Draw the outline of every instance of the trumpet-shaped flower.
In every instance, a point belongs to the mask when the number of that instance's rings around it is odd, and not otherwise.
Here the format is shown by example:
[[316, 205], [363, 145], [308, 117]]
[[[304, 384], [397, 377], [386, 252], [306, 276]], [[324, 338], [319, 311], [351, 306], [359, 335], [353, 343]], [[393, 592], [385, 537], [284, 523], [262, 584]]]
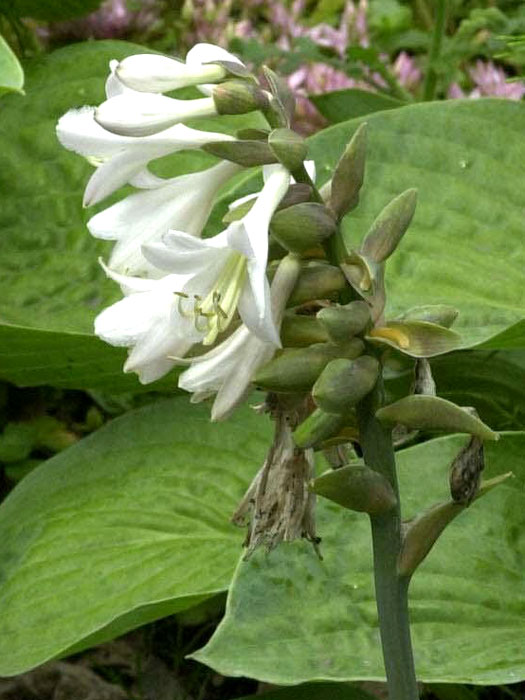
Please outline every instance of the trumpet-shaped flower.
[[181, 150], [198, 148], [212, 141], [229, 141], [234, 140], [232, 136], [220, 133], [199, 131], [179, 124], [158, 134], [142, 137], [129, 137], [116, 135], [104, 129], [96, 123], [93, 117], [94, 108], [86, 107], [68, 112], [59, 120], [57, 127], [57, 136], [64, 147], [84, 156], [97, 167], [87, 184], [84, 196], [84, 206], [94, 205], [127, 183], [141, 185], [145, 169], [150, 161]]
[[165, 235], [165, 245], [150, 244], [143, 249], [150, 262], [161, 269], [169, 268], [172, 272], [159, 279], [146, 279], [122, 275], [105, 267], [107, 274], [121, 285], [125, 298], [103, 311], [95, 320], [95, 333], [109, 344], [131, 348], [124, 370], [137, 372], [142, 383], [148, 383], [165, 375], [177, 361], [167, 356], [182, 357], [195, 342], [212, 343], [231, 321], [237, 309], [246, 325], [262, 340], [277, 346], [280, 342], [269, 304], [269, 290], [265, 272], [268, 246], [268, 228], [271, 217], [287, 189], [290, 177], [288, 171], [280, 165], [271, 167], [273, 171], [249, 215], [214, 238], [202, 240], [185, 233], [172, 232]]
[[[179, 378], [179, 387], [193, 393], [192, 402], [198, 402], [216, 393], [211, 415], [213, 421], [221, 420], [228, 417], [231, 413], [244, 399], [250, 390], [252, 381], [259, 368], [272, 358], [277, 348], [276, 343], [264, 342], [243, 325], [223, 342], [204, 355], [188, 360], [192, 364]], [[275, 326], [279, 330], [288, 298], [295, 285], [299, 273], [300, 265], [297, 259], [284, 259], [278, 269], [271, 286], [271, 299], [272, 315]]]
[[187, 86], [208, 83], [215, 83], [225, 78], [228, 73], [227, 69], [215, 61], [237, 64], [243, 66], [242, 62], [234, 56], [220, 47], [202, 43], [196, 45], [189, 51], [185, 62], [156, 54], [140, 54], [127, 57], [120, 62], [116, 68], [116, 74], [123, 84], [135, 90], [145, 92], [164, 92]]
[[271, 217], [289, 187], [290, 173], [282, 165], [268, 166], [270, 173], [263, 188], [251, 210], [243, 219], [231, 223], [225, 231], [209, 239], [201, 240], [182, 232], [170, 231], [164, 238], [164, 244], [153, 244], [144, 246], [143, 251], [146, 258], [155, 266], [173, 274], [190, 275], [189, 279], [181, 290], [179, 309], [181, 315], [193, 318], [195, 327], [202, 332], [202, 341], [205, 345], [214, 343], [218, 335], [228, 327], [237, 310], [246, 326], [262, 340], [279, 344], [279, 337], [273, 321], [269, 301], [269, 287], [266, 275], [268, 248], [268, 230]]
[[176, 228], [194, 236], [200, 236], [210, 213], [214, 199], [218, 191], [226, 181], [242, 168], [238, 165], [225, 161], [209, 169], [165, 180], [152, 176], [150, 183], [142, 182], [151, 185], [151, 189], [133, 194], [92, 217], [87, 224], [92, 235], [98, 238], [116, 241], [109, 262], [109, 268], [127, 275], [141, 275], [146, 274], [157, 278], [163, 274], [146, 260], [140, 247], [144, 244], [159, 241], [170, 228]]

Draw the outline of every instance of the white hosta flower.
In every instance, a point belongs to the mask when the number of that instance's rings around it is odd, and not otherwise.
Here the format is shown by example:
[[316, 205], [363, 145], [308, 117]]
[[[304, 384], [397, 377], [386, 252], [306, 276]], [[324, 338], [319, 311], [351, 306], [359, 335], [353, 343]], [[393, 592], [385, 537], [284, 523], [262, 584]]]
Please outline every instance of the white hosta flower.
[[145, 259], [141, 249], [142, 245], [159, 241], [170, 228], [175, 228], [194, 236], [200, 236], [211, 211], [215, 196], [219, 190], [231, 177], [243, 168], [237, 165], [226, 161], [205, 170], [165, 180], [151, 175], [147, 183], [142, 177], [142, 186], [148, 185], [153, 188], [129, 196], [97, 214], [89, 220], [87, 225], [92, 235], [98, 238], [116, 241], [109, 262], [109, 267], [113, 270], [128, 275], [147, 275], [158, 278], [162, 273]]
[[[243, 401], [250, 390], [252, 381], [258, 369], [272, 358], [278, 346], [274, 343], [265, 342], [253, 334], [243, 325], [222, 343], [204, 355], [190, 360], [192, 366], [179, 376], [179, 387], [193, 393], [192, 401], [197, 402], [216, 394], [210, 418], [215, 421], [225, 419]], [[271, 303], [273, 320], [276, 328], [280, 328], [285, 307], [289, 296], [298, 278], [300, 267], [298, 259], [289, 256], [281, 262], [274, 278], [271, 289]]]
[[169, 275], [157, 280], [130, 277], [118, 274], [103, 265], [107, 275], [119, 283], [125, 295], [123, 299], [104, 310], [95, 319], [95, 334], [103, 340], [111, 345], [131, 348], [124, 368], [124, 372], [136, 372], [141, 383], [146, 384], [154, 381], [165, 375], [176, 363], [169, 356], [183, 357], [199, 337], [178, 313], [176, 292], [184, 285], [185, 278], [177, 275]]
[[61, 117], [57, 126], [57, 137], [64, 147], [86, 157], [91, 163], [97, 166], [86, 187], [84, 198], [84, 206], [94, 205], [127, 183], [142, 185], [140, 181], [149, 162], [160, 157], [185, 149], [196, 149], [212, 141], [233, 141], [233, 137], [225, 134], [195, 130], [180, 124], [155, 135], [142, 137], [133, 137], [119, 136], [107, 131], [97, 124], [93, 117], [94, 107], [85, 107], [78, 110], [71, 110]]
[[246, 326], [262, 340], [279, 344], [279, 337], [272, 318], [269, 300], [269, 287], [266, 275], [269, 224], [273, 214], [289, 186], [290, 174], [282, 165], [267, 166], [270, 174], [252, 209], [243, 219], [231, 223], [226, 230], [212, 238], [201, 240], [182, 232], [170, 231], [164, 238], [164, 245], [154, 244], [143, 247], [144, 255], [153, 265], [170, 273], [191, 275], [181, 290], [180, 313], [194, 319], [195, 326], [202, 331], [202, 342], [206, 345], [214, 343], [218, 335], [227, 328], [237, 310]]
[[130, 91], [110, 98], [103, 103], [95, 110], [95, 121], [105, 129], [119, 135], [140, 137], [155, 134], [189, 119], [218, 115], [214, 99], [209, 97], [187, 100], [183, 100], [172, 98], [156, 93]]
[[138, 91], [147, 92], [164, 92], [187, 86], [208, 83], [215, 83], [225, 78], [228, 73], [226, 69], [213, 61], [221, 61], [243, 65], [237, 58], [220, 47], [209, 44], [197, 44], [189, 51], [185, 62], [157, 54], [140, 54], [127, 57], [120, 62], [116, 68], [116, 74], [122, 83], [128, 87]]

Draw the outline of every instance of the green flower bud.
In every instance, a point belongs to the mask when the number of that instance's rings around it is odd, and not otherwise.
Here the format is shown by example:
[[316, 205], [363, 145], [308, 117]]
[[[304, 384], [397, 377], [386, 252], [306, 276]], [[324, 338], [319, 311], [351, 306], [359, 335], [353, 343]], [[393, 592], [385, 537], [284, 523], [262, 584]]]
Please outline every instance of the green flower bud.
[[337, 298], [340, 292], [344, 291], [347, 287], [345, 277], [340, 268], [324, 263], [312, 263], [302, 268], [301, 274], [288, 303], [289, 306], [296, 306], [312, 300], [332, 300]]
[[472, 415], [466, 410], [449, 401], [435, 396], [411, 395], [379, 409], [376, 413], [376, 417], [385, 424], [394, 426], [399, 423], [413, 429], [439, 430], [441, 431], [469, 433], [485, 440], [499, 440], [499, 434], [493, 431], [478, 418]]
[[324, 343], [329, 341], [328, 335], [324, 327], [320, 324], [315, 316], [299, 315], [292, 313], [287, 313], [284, 317], [281, 326], [280, 336], [284, 347], [307, 347], [313, 344]]
[[412, 220], [415, 210], [417, 199], [417, 189], [408, 189], [389, 203], [381, 212], [373, 223], [362, 244], [360, 250], [362, 255], [377, 263], [383, 262], [393, 253]]
[[314, 492], [348, 509], [367, 513], [371, 515], [377, 515], [390, 511], [396, 504], [396, 499], [392, 486], [384, 476], [364, 465], [349, 465], [325, 473], [313, 481], [311, 488]]
[[275, 213], [271, 220], [270, 229], [275, 239], [288, 251], [302, 255], [315, 252], [316, 249], [320, 249], [324, 241], [336, 231], [336, 223], [332, 216], [324, 205], [312, 202], [306, 202], [291, 206]]
[[[267, 66], [263, 66], [262, 71], [269, 85], [273, 98], [269, 110], [267, 110], [267, 116], [269, 119], [269, 123], [274, 124], [275, 120], [280, 124], [285, 124], [289, 126], [295, 112], [295, 98], [286, 81], [279, 76]], [[269, 113], [270, 109], [273, 114]]]
[[318, 312], [317, 318], [329, 335], [330, 339], [335, 343], [343, 343], [348, 341], [352, 337], [364, 331], [370, 323], [370, 311], [368, 305], [362, 301], [355, 301], [343, 306], [332, 306], [325, 308]]
[[272, 131], [268, 138], [268, 145], [277, 158], [288, 170], [292, 171], [296, 170], [302, 166], [308, 150], [307, 144], [301, 136], [295, 132], [287, 128], [280, 128]]
[[375, 328], [370, 331], [367, 338], [391, 346], [412, 357], [421, 358], [431, 357], [446, 353], [459, 348], [462, 343], [462, 338], [458, 333], [442, 326], [422, 321], [391, 321], [384, 326]]
[[419, 321], [428, 322], [448, 328], [452, 326], [458, 315], [459, 311], [453, 307], [445, 305], [425, 305], [411, 308], [396, 318], [395, 321]]
[[339, 220], [356, 206], [359, 200], [359, 192], [364, 180], [364, 175], [366, 151], [366, 124], [362, 124], [357, 130], [348, 144], [335, 169], [330, 188], [330, 205]]
[[379, 362], [374, 357], [363, 355], [352, 361], [347, 359], [335, 359], [327, 365], [315, 383], [312, 392], [313, 399], [317, 406], [327, 412], [337, 414], [345, 414], [367, 395], [375, 386], [380, 370]]
[[364, 350], [364, 342], [354, 337], [344, 349], [327, 343], [312, 345], [306, 348], [294, 349], [285, 349], [277, 355], [257, 372], [254, 381], [255, 385], [269, 391], [286, 393], [305, 392], [309, 391], [323, 370], [329, 362], [342, 354], [349, 359], [353, 359], [359, 356]]
[[355, 291], [366, 300], [370, 308], [371, 317], [374, 322], [382, 316], [386, 300], [384, 280], [384, 263], [379, 264], [355, 251], [351, 251], [347, 256], [340, 266], [346, 278]]
[[263, 110], [267, 108], [268, 104], [268, 98], [265, 92], [258, 87], [255, 83], [239, 80], [230, 80], [222, 83], [214, 87], [212, 95], [218, 114], [223, 115], [227, 115], [244, 114], [256, 110]]
[[[406, 524], [402, 547], [398, 560], [398, 575], [406, 577], [410, 577], [419, 565], [426, 557], [441, 534], [449, 523], [468, 506], [450, 501], [434, 505]], [[509, 472], [482, 483], [478, 493], [474, 498], [476, 499], [484, 495], [513, 475]]]
[[[202, 146], [203, 150], [215, 156], [238, 164], [247, 167], [273, 163], [278, 161], [266, 142], [258, 140], [240, 140], [238, 141], [228, 141], [210, 142]], [[253, 202], [246, 202], [250, 205], [247, 210], [253, 206]]]
[[327, 413], [319, 409], [317, 409], [297, 427], [293, 434], [293, 438], [296, 445], [300, 448], [305, 449], [314, 447], [325, 440], [337, 434], [345, 426], [345, 420], [344, 416]]

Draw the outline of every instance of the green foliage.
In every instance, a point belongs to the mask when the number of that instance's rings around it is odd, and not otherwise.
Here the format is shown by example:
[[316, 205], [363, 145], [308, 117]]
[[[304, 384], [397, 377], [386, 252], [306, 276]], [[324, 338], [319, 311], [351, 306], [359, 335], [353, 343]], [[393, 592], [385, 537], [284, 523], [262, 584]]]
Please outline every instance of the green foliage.
[[[305, 543], [285, 545], [268, 555], [260, 551], [237, 568], [225, 617], [211, 641], [193, 657], [228, 675], [245, 675], [276, 683], [288, 684], [316, 680], [382, 679], [383, 670], [373, 588], [368, 518], [323, 501], [318, 504], [318, 530], [322, 537], [323, 562], [318, 561]], [[449, 527], [416, 574], [412, 585], [411, 612], [418, 677], [425, 681], [485, 684], [517, 681], [525, 677], [522, 649], [522, 620], [525, 613], [525, 594], [522, 571], [525, 543], [522, 497], [525, 480], [525, 467], [521, 456], [525, 447], [525, 433], [507, 433], [498, 444], [486, 443], [487, 479], [513, 468], [516, 475], [460, 516]], [[460, 435], [434, 440], [403, 451], [398, 454], [399, 470], [405, 517], [413, 517], [421, 508], [448, 499], [448, 465], [465, 440]]]
[[0, 12], [4, 12], [8, 15], [25, 18], [28, 17], [41, 20], [50, 21], [64, 20], [87, 14], [96, 10], [101, 4], [102, 0], [0, 0]]
[[21, 66], [16, 56], [2, 36], [0, 34], [0, 94], [11, 92], [23, 92], [24, 74]]
[[375, 112], [400, 107], [404, 104], [401, 100], [377, 93], [353, 88], [341, 90], [310, 96], [310, 99], [322, 115], [332, 124], [343, 122], [347, 120]]
[[163, 401], [123, 416], [39, 467], [12, 492], [0, 508], [0, 601], [3, 633], [0, 637], [0, 676], [12, 675], [66, 652], [103, 641], [149, 621], [189, 607], [202, 598], [227, 588], [239, 553], [243, 534], [228, 522], [246, 484], [263, 458], [270, 432], [268, 423], [248, 409], [220, 428], [209, 423], [207, 408], [189, 407], [185, 399]]
[[[264, 693], [264, 700], [374, 700], [374, 696], [372, 696], [360, 689], [343, 683], [316, 683], [314, 684], [306, 684], [289, 688], [284, 688]], [[255, 695], [245, 696], [237, 700], [255, 700], [255, 698], [262, 698], [260, 694]]]

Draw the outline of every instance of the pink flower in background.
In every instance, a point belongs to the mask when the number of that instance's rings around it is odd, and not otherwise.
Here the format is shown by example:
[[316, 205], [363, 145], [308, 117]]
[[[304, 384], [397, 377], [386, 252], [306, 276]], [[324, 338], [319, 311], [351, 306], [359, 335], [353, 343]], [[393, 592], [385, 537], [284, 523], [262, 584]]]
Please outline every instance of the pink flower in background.
[[470, 92], [464, 92], [457, 82], [450, 85], [448, 93], [448, 98], [463, 98], [498, 97], [516, 100], [520, 100], [525, 93], [525, 84], [523, 81], [507, 82], [508, 77], [502, 67], [497, 66], [491, 61], [486, 61], [478, 60], [474, 65], [468, 69], [468, 73], [475, 86]]
[[415, 63], [414, 59], [409, 54], [403, 51], [397, 56], [393, 66], [393, 71], [401, 85], [406, 89], [410, 91], [415, 89], [420, 84], [422, 77], [422, 73]]
[[105, 39], [120, 38], [133, 32], [147, 30], [158, 18], [159, 8], [157, 0], [142, 0], [137, 5], [137, 9], [130, 9], [126, 0], [106, 0], [98, 10], [84, 17], [68, 21], [51, 23], [46, 27], [39, 27], [38, 32], [42, 39], [47, 40], [52, 38], [63, 40]]

